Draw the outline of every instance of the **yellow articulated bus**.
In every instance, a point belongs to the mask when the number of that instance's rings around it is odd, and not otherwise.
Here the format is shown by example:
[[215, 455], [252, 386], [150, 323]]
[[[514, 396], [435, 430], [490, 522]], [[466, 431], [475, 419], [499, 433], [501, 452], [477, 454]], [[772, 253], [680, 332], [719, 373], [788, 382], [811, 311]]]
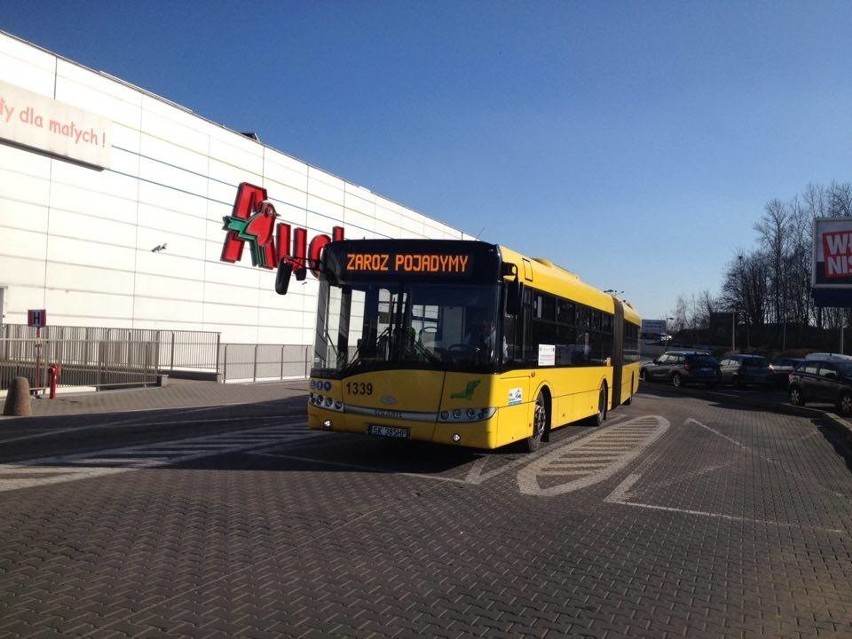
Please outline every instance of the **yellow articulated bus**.
[[[600, 425], [610, 409], [630, 401], [639, 383], [638, 342], [641, 318], [629, 304], [586, 284], [575, 275], [543, 259], [528, 258], [501, 246], [475, 240], [340, 240], [325, 246], [318, 269], [320, 284], [315, 343], [308, 410], [310, 428], [489, 449], [519, 442], [527, 451], [537, 450], [553, 428], [580, 420]], [[282, 262], [276, 282], [278, 293], [285, 293], [291, 267]]]

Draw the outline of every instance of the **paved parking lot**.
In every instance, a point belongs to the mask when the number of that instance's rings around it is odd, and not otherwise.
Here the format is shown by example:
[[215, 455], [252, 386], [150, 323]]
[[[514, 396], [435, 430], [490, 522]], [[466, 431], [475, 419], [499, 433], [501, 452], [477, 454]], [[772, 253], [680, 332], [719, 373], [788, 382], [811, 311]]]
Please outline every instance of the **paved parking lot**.
[[[18, 420], [0, 420], [4, 441], [42, 434], [49, 440], [62, 429], [108, 435], [109, 447], [91, 446], [0, 466], [0, 636], [199, 637], [441, 636], [558, 637], [852, 637], [852, 477], [838, 430], [816, 412], [792, 414], [647, 386], [631, 406], [614, 410], [603, 428], [568, 426], [536, 455], [499, 451], [490, 454], [307, 431], [285, 395], [299, 400], [299, 387], [226, 389], [229, 407], [213, 407], [196, 387], [173, 392], [182, 397], [157, 411], [84, 413], [38, 418], [29, 426]], [[129, 391], [124, 399], [99, 398], [134, 406]], [[180, 437], [163, 436], [163, 428], [179, 428]], [[133, 441], [123, 441], [119, 434], [133, 430]]]

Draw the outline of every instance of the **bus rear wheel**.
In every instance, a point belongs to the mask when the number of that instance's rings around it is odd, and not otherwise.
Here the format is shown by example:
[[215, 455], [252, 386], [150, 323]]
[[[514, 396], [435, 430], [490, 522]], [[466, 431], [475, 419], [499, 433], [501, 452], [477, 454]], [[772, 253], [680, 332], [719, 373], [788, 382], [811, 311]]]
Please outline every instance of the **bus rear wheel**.
[[606, 418], [607, 412], [607, 400], [608, 398], [607, 387], [604, 382], [601, 386], [599, 393], [598, 412], [589, 419], [589, 424], [593, 426], [598, 426], [602, 425]]
[[525, 440], [525, 448], [527, 452], [533, 452], [539, 449], [543, 440], [549, 421], [548, 409], [543, 393], [539, 393], [535, 404], [532, 429], [532, 435]]

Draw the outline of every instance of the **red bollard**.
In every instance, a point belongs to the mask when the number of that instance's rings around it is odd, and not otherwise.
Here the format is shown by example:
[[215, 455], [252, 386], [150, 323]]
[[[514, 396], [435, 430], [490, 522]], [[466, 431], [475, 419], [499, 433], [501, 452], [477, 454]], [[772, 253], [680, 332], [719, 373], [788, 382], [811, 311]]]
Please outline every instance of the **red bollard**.
[[49, 381], [50, 385], [49, 396], [50, 399], [55, 399], [56, 395], [56, 391], [57, 383], [61, 373], [61, 367], [59, 364], [53, 363], [48, 368]]

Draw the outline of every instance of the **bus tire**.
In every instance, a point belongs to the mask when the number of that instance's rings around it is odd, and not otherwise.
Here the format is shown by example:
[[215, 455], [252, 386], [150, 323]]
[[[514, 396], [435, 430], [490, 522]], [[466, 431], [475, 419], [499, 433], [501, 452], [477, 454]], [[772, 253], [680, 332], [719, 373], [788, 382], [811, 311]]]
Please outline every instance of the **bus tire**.
[[598, 426], [602, 425], [606, 418], [607, 412], [607, 404], [608, 396], [606, 383], [605, 382], [600, 386], [598, 405], [598, 412], [588, 419], [591, 426]]
[[534, 452], [540, 448], [548, 427], [549, 421], [549, 412], [547, 402], [543, 392], [539, 392], [535, 404], [532, 428], [532, 434], [524, 440], [525, 448], [526, 452]]

